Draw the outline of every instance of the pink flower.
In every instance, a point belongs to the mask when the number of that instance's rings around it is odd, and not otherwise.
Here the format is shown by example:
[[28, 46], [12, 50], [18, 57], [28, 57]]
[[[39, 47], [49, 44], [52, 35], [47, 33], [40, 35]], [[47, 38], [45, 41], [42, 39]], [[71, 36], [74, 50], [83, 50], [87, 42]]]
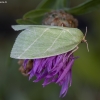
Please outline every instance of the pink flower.
[[[72, 82], [72, 66], [76, 57], [72, 56], [74, 55], [72, 53], [69, 57], [70, 52], [66, 53], [55, 56], [44, 58], [37, 59], [33, 59], [33, 64], [32, 68], [28, 73], [29, 77], [29, 81], [32, 77], [36, 76], [36, 80], [32, 81], [35, 82], [37, 82], [43, 79], [44, 79], [44, 81], [42, 85], [43, 85], [43, 87], [53, 82], [59, 84], [61, 86], [62, 86], [60, 94], [60, 97], [64, 97], [66, 94], [68, 90], [69, 86], [71, 86]], [[23, 65], [24, 69], [25, 69], [28, 62], [28, 59], [27, 59], [25, 60], [24, 61]]]

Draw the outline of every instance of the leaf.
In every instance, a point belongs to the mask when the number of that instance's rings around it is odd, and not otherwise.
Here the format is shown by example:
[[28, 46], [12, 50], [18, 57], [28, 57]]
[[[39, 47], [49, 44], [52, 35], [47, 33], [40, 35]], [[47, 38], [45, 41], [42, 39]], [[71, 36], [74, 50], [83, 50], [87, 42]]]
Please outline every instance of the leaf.
[[[66, 5], [65, 0], [56, 0], [55, 8], [58, 9], [63, 9], [65, 5]], [[66, 0], [66, 2], [67, 2], [67, 1]]]
[[67, 8], [63, 9], [66, 11], [72, 14], [77, 15], [83, 14], [91, 12], [100, 8], [100, 0], [89, 0], [91, 1], [87, 1], [77, 6], [70, 9], [69, 7], [69, 9]]
[[15, 21], [19, 24], [27, 25], [31, 24], [29, 25], [34, 24], [36, 24], [36, 22], [31, 21], [33, 20], [25, 19], [27, 20], [23, 19], [18, 19]]
[[81, 42], [83, 38], [83, 34], [79, 29], [75, 28], [70, 28], [54, 26], [37, 25], [26, 25], [18, 26], [20, 25], [16, 25], [12, 27], [15, 31], [16, 30], [26, 29], [22, 31], [17, 38], [15, 43], [11, 52], [11, 56], [12, 58], [23, 59], [29, 59], [42, 58], [56, 55], [68, 52], [68, 51], [72, 50]]
[[31, 19], [39, 17], [44, 16], [44, 14], [52, 10], [50, 9], [36, 9], [38, 10], [34, 10], [30, 11], [23, 16], [23, 18], [33, 18]]
[[63, 8], [66, 7], [66, 8], [70, 6], [69, 5], [70, 1], [68, 0], [63, 0]]
[[33, 25], [33, 24], [37, 25], [43, 23], [40, 21], [44, 18], [42, 17], [37, 17], [35, 18], [28, 18], [18, 19], [15, 21], [19, 24], [24, 25]]
[[51, 9], [49, 8], [54, 9], [63, 9], [63, 8], [68, 6], [69, 2], [69, 0], [42, 0], [42, 2], [40, 2], [40, 3], [37, 7], [37, 9]]
[[56, 2], [56, 0], [42, 0], [42, 2], [40, 2], [40, 3], [37, 7], [37, 9], [48, 9], [53, 8], [53, 7]]
[[[50, 4], [52, 4], [50, 0], [48, 1], [49, 0], [45, 0], [45, 2], [44, 0], [39, 8], [41, 7], [41, 9], [38, 9], [27, 12], [23, 17], [23, 19], [19, 19], [18, 18], [17, 23], [22, 24], [37, 24], [38, 23], [39, 25], [40, 21], [44, 15], [45, 14], [48, 12], [49, 12], [53, 9], [43, 9], [45, 8], [41, 6], [46, 5], [48, 5], [46, 4], [50, 1], [49, 5]], [[56, 8], [57, 8], [61, 7], [62, 8], [64, 4], [64, 0], [55, 0], [56, 5], [55, 3], [54, 5], [54, 0], [53, 0], [53, 4], [55, 7]], [[36, 20], [37, 19], [39, 20]], [[38, 21], [38, 22], [37, 23], [37, 21]]]

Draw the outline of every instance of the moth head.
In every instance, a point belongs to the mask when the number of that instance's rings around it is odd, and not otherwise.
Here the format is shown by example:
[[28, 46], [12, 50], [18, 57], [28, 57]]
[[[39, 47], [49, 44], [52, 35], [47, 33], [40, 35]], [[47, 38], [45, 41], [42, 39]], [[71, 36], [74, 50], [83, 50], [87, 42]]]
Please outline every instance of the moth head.
[[82, 40], [82, 42], [85, 42], [87, 47], [88, 53], [89, 51], [89, 49], [87, 40], [85, 39], [87, 34], [87, 28], [86, 26], [86, 31], [84, 36]]

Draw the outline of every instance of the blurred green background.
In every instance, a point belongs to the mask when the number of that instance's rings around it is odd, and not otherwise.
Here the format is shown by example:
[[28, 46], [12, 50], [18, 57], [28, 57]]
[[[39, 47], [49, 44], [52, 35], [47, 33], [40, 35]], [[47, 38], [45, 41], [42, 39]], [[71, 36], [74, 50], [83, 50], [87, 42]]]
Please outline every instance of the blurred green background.
[[[73, 72], [72, 76], [73, 80], [72, 86], [70, 87], [68, 92], [66, 96], [63, 98], [59, 98], [60, 88], [57, 84], [51, 84], [43, 88], [41, 84], [42, 84], [42, 81], [37, 83], [33, 83], [32, 80], [28, 82], [28, 77], [24, 77], [18, 70], [19, 66], [16, 59], [11, 59], [10, 56], [11, 49], [16, 38], [19, 32], [15, 32], [12, 28], [11, 30], [11, 25], [14, 25], [18, 23], [16, 23], [16, 19], [22, 18], [23, 15], [27, 12], [36, 8], [36, 7], [41, 0], [7, 0], [7, 3], [0, 3], [0, 100], [62, 100], [60, 99], [67, 100], [100, 100], [100, 11], [99, 9], [87, 14], [76, 16], [74, 16], [78, 19], [79, 23], [79, 24], [78, 28], [82, 30], [84, 34], [85, 33], [86, 25], [88, 29], [87, 37], [86, 38], [88, 41], [90, 52], [88, 53], [86, 48], [86, 44], [84, 43], [80, 44], [79, 49], [79, 50], [75, 52], [75, 55], [80, 57], [75, 62], [73, 68]], [[74, 1], [76, 0], [70, 0], [70, 7], [76, 6], [77, 5], [85, 1], [87, 0], [80, 0]]]

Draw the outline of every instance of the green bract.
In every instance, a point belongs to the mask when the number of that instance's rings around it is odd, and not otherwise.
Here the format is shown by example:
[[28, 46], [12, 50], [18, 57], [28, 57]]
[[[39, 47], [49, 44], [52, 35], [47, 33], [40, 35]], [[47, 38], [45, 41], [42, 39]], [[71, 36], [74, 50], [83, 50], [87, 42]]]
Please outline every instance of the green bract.
[[72, 50], [82, 41], [84, 36], [82, 32], [79, 29], [75, 28], [60, 27], [56, 26], [37, 25], [13, 25], [12, 28], [17, 31], [19, 30], [23, 30], [22, 31], [18, 36], [13, 47], [11, 52], [11, 56], [12, 58], [23, 59], [30, 59], [41, 58], [57, 55], [64, 53], [65, 53]]

